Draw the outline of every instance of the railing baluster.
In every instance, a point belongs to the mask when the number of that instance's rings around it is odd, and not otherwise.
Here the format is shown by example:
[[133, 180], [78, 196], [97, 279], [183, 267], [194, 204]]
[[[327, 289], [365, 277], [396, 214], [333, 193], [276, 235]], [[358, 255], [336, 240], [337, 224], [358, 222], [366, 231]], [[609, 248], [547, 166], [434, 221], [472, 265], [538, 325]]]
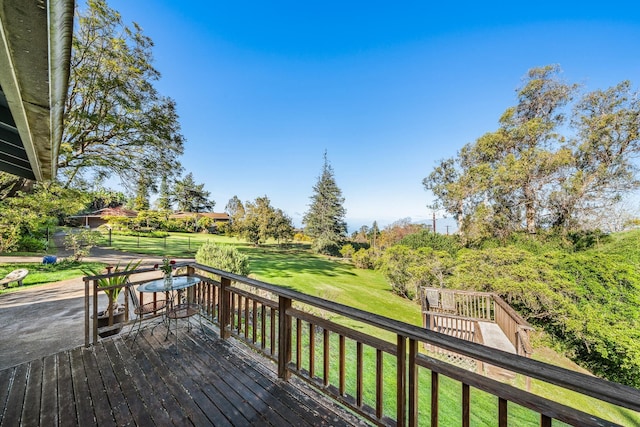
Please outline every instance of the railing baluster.
[[383, 385], [384, 373], [383, 352], [378, 348], [376, 351], [376, 418], [381, 419], [383, 415], [384, 401], [383, 397], [384, 395]]
[[252, 342], [255, 346], [257, 343], [257, 326], [258, 322], [257, 317], [257, 300], [254, 299], [253, 302], [251, 318], [252, 320]]
[[312, 380], [315, 376], [315, 325], [309, 322], [309, 375]]
[[541, 427], [552, 427], [552, 418], [549, 417], [542, 414], [541, 413], [540, 426]]
[[409, 348], [408, 371], [409, 375], [408, 382], [408, 389], [409, 419], [409, 426], [414, 427], [418, 425], [418, 367], [416, 363], [416, 359], [418, 352], [418, 342], [413, 339], [409, 339]]
[[462, 386], [462, 427], [470, 427], [470, 385], [463, 383]]
[[242, 308], [244, 299], [242, 295], [238, 295], [237, 316], [237, 333], [239, 337], [241, 334], [243, 321], [242, 323]]
[[345, 337], [341, 334], [339, 337], [339, 395], [344, 397], [345, 393], [345, 368], [346, 370], [345, 363], [346, 358], [345, 351]]
[[439, 373], [432, 371], [431, 374], [431, 426], [438, 426], [438, 412], [439, 390]]
[[270, 306], [270, 353], [272, 356], [275, 355], [276, 343], [275, 344], [276, 336], [276, 309]]
[[508, 425], [508, 402], [507, 400], [503, 398], [499, 398], [498, 421], [498, 423], [499, 427], [507, 427]]
[[244, 335], [246, 340], [248, 340], [249, 336], [249, 318], [250, 320], [249, 313], [249, 306], [250, 308], [249, 299], [247, 298], [245, 299], [244, 312]]
[[323, 342], [324, 346], [323, 351], [323, 383], [326, 388], [329, 384], [329, 377], [330, 351], [329, 330], [325, 328], [323, 331]]
[[300, 371], [302, 363], [302, 323], [301, 319], [297, 318], [296, 321], [296, 367], [297, 371]]
[[261, 304], [261, 348], [264, 350], [266, 347], [266, 308], [264, 304]]
[[356, 404], [358, 408], [361, 408], [363, 404], [363, 345], [359, 340], [356, 346]]

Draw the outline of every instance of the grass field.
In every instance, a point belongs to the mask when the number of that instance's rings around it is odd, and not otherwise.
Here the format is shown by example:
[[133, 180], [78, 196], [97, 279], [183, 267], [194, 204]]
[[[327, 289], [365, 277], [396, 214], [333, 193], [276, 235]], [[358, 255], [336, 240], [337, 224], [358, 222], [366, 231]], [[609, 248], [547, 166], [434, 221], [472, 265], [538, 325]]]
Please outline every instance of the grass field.
[[49, 264], [45, 265], [41, 263], [0, 263], [0, 279], [15, 269], [28, 269], [29, 273], [23, 281], [23, 287], [19, 288], [15, 282], [10, 284], [10, 288], [0, 290], [0, 294], [17, 290], [27, 287], [61, 281], [78, 277], [84, 276], [82, 269], [87, 267], [101, 269], [104, 265], [100, 263], [65, 263]]
[[[198, 247], [208, 240], [221, 244], [232, 245], [250, 258], [251, 277], [270, 283], [292, 289], [415, 325], [421, 325], [420, 305], [393, 294], [384, 277], [378, 271], [357, 269], [347, 261], [314, 255], [302, 244], [292, 244], [282, 248], [274, 243], [258, 247], [236, 239], [218, 235], [177, 233], [165, 238], [150, 238], [113, 235], [111, 245], [113, 249], [159, 257], [194, 257]], [[623, 425], [640, 425], [640, 415], [605, 404], [593, 399], [537, 381], [532, 381], [533, 392], [581, 409]], [[460, 425], [459, 403], [461, 383], [444, 378], [441, 387], [441, 403], [442, 425]], [[474, 425], [490, 425], [496, 422], [497, 400], [475, 389], [472, 394]], [[46, 271], [36, 274], [36, 270], [43, 265], [33, 265], [34, 273], [30, 282], [44, 283], [82, 275], [81, 270], [61, 272]], [[534, 358], [570, 369], [578, 369], [570, 361], [547, 348], [542, 348], [534, 354]], [[539, 421], [530, 411], [514, 408], [510, 416], [510, 425], [538, 425]], [[393, 370], [390, 366], [385, 372], [388, 394], [386, 401], [395, 398]], [[427, 371], [420, 375], [421, 388], [425, 390], [420, 400], [428, 399], [429, 381], [430, 375]], [[366, 325], [357, 324], [347, 319], [335, 320], [364, 332], [372, 333]], [[0, 273], [19, 267], [0, 264]], [[393, 336], [385, 336], [376, 330], [375, 335], [393, 341]], [[514, 384], [521, 387], [524, 381], [520, 378]], [[420, 412], [429, 405], [422, 403]], [[388, 408], [393, 416], [393, 405]]]

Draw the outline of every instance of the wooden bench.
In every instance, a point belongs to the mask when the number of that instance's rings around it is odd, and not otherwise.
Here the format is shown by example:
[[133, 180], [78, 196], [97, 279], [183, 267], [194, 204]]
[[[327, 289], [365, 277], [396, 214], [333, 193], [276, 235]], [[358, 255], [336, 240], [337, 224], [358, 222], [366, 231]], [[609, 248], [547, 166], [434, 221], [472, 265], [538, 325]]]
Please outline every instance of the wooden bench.
[[9, 284], [13, 282], [17, 282], [19, 287], [23, 285], [23, 279], [27, 276], [29, 271], [26, 269], [18, 269], [11, 272], [4, 277], [0, 282], [0, 287], [4, 287]]

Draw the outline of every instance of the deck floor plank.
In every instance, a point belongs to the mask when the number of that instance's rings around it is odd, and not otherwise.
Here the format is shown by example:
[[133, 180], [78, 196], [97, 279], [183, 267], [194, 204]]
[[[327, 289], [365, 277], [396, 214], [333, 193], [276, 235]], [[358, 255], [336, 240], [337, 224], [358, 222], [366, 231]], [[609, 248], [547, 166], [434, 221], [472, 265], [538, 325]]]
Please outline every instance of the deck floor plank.
[[179, 403], [169, 390], [169, 386], [163, 381], [161, 373], [158, 369], [158, 364], [153, 364], [149, 353], [142, 351], [141, 346], [137, 345], [128, 346], [131, 351], [131, 355], [135, 360], [146, 380], [151, 390], [153, 390], [155, 396], [166, 412], [169, 414], [171, 423], [176, 426], [180, 426], [191, 425], [192, 423], [182, 409]]
[[126, 425], [131, 422], [132, 416], [123, 393], [113, 370], [113, 366], [102, 344], [94, 347], [94, 352], [102, 380], [105, 387], [105, 394], [111, 407], [112, 413], [117, 425]]
[[44, 360], [38, 359], [30, 363], [29, 375], [28, 375], [24, 401], [29, 404], [23, 407], [23, 413], [21, 417], [23, 425], [40, 425], [40, 420], [42, 389], [43, 361]]
[[6, 408], [8, 398], [15, 369], [14, 367], [0, 371], [0, 426], [3, 420]]
[[154, 389], [147, 380], [147, 376], [155, 376], [154, 372], [146, 372], [141, 364], [134, 358], [129, 349], [121, 340], [114, 340], [113, 342], [121, 356], [126, 370], [133, 373], [131, 377], [132, 383], [135, 387], [149, 413], [150, 413], [156, 425], [168, 425], [172, 424], [170, 416], [162, 404], [162, 400], [159, 399]]
[[17, 366], [14, 372], [13, 378], [9, 392], [5, 413], [3, 420], [3, 425], [20, 425], [21, 418], [24, 401], [28, 373], [30, 368], [28, 364], [23, 364]]
[[91, 351], [84, 351], [82, 354], [84, 364], [87, 375], [87, 384], [89, 388], [92, 399], [97, 424], [102, 425], [107, 425], [115, 422], [111, 410], [108, 399], [98, 398], [97, 397], [105, 394], [105, 388], [98, 367], [95, 353]]
[[[230, 384], [225, 381], [226, 372], [216, 369], [216, 365], [210, 365], [203, 362], [202, 358], [204, 351], [193, 346], [193, 343], [185, 337], [181, 345], [191, 353], [195, 355], [190, 361], [192, 368], [204, 378], [209, 377], [209, 383], [221, 394], [225, 396], [233, 407], [242, 410], [243, 415], [248, 419], [251, 424], [272, 425], [278, 425], [282, 426], [291, 424], [291, 421], [278, 417], [274, 417], [272, 410], [265, 410], [264, 405], [257, 397], [255, 393], [238, 383], [234, 383]], [[243, 371], [246, 367], [242, 365], [236, 365], [236, 370]], [[221, 359], [219, 357], [211, 357], [208, 361]]]
[[43, 360], [42, 391], [42, 404], [40, 414], [40, 425], [45, 426], [54, 426], [58, 425], [58, 412], [57, 399], [47, 397], [49, 396], [57, 396], [57, 374], [58, 376], [56, 354], [45, 357]]
[[165, 366], [174, 372], [182, 386], [190, 392], [194, 402], [206, 416], [210, 425], [221, 425], [225, 423], [228, 418], [238, 420], [245, 424], [246, 422], [239, 410], [232, 415], [236, 418], [231, 418], [219, 407], [220, 403], [226, 401], [225, 397], [208, 393], [210, 387], [206, 384], [206, 380], [199, 378], [190, 370], [188, 366], [191, 356], [181, 357], [188, 353], [184, 351], [180, 354], [176, 354], [175, 341], [171, 340], [166, 340], [157, 334], [146, 335], [149, 344], [158, 347], [157, 353]]
[[132, 418], [136, 425], [143, 426], [154, 425], [153, 419], [133, 384], [132, 372], [127, 369], [124, 362], [121, 357], [116, 348], [113, 340], [105, 340], [103, 346], [112, 364], [115, 375], [121, 388], [131, 412]]
[[73, 387], [76, 407], [78, 420], [78, 424], [83, 425], [95, 425], [96, 421], [87, 380], [87, 374], [85, 370], [82, 354], [85, 350], [82, 348], [75, 348], [70, 353], [70, 363]]
[[70, 352], [63, 352], [56, 355], [57, 379], [57, 395], [46, 395], [44, 399], [55, 399], [58, 407], [58, 425], [62, 427], [68, 427], [78, 425], [77, 413], [75, 403], [74, 391], [72, 378], [70, 358]]
[[314, 426], [327, 425], [342, 426], [360, 424], [351, 414], [327, 403], [327, 399], [319, 393], [278, 379], [271, 362], [246, 349], [240, 344], [220, 339], [214, 331], [208, 331], [206, 338], [199, 328], [189, 331], [180, 329], [178, 344], [180, 352], [176, 353], [175, 334], [166, 341], [164, 333], [152, 334], [150, 329], [143, 330], [136, 339], [117, 336], [104, 339], [90, 348], [76, 348], [0, 371], [0, 425], [21, 425], [25, 427], [44, 425], [75, 426], [95, 425], [100, 426], [127, 425], [162, 426]]
[[[183, 385], [174, 371], [169, 366], [165, 365], [162, 359], [158, 354], [156, 349], [144, 338], [141, 331], [134, 344], [130, 345], [139, 349], [138, 351], [143, 353], [148, 360], [153, 368], [154, 372], [157, 372], [167, 392], [172, 396], [175, 403], [180, 409], [183, 417], [187, 419], [193, 425], [200, 426], [213, 425], [211, 421], [203, 414], [200, 408], [196, 403], [194, 398], [186, 398], [180, 397], [186, 393], [186, 391]], [[175, 414], [173, 419], [178, 421]]]
[[[216, 384], [223, 384], [230, 389], [236, 389], [255, 409], [263, 414], [272, 425], [284, 425], [289, 424], [298, 426], [311, 425], [308, 421], [295, 412], [290, 410], [282, 401], [282, 394], [278, 394], [277, 398], [272, 394], [267, 392], [263, 387], [248, 376], [246, 372], [252, 369], [250, 363], [244, 363], [240, 370], [230, 363], [223, 357], [214, 357], [210, 351], [195, 351], [198, 345], [209, 345], [212, 349], [219, 348], [225, 343], [220, 342], [200, 344], [194, 341], [188, 344], [196, 355], [200, 358], [202, 365], [211, 371], [215, 372], [217, 377]], [[223, 350], [228, 351], [228, 347]]]

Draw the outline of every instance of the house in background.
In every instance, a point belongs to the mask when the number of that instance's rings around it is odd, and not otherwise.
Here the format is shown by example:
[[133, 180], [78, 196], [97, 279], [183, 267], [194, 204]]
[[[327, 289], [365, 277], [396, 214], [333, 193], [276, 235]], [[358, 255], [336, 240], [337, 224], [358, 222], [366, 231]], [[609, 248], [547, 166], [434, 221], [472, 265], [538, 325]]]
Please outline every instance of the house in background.
[[73, 225], [86, 227], [93, 229], [105, 224], [108, 222], [110, 216], [116, 216], [133, 218], [137, 217], [137, 212], [132, 210], [126, 209], [122, 207], [118, 207], [114, 208], [105, 208], [86, 214], [69, 217], [73, 221]]
[[218, 230], [218, 226], [229, 223], [231, 219], [227, 213], [205, 212], [175, 212], [168, 217], [171, 219], [182, 219], [180, 220], [190, 219], [195, 222], [202, 218], [209, 218], [211, 222], [208, 227], [208, 232], [214, 232]]

